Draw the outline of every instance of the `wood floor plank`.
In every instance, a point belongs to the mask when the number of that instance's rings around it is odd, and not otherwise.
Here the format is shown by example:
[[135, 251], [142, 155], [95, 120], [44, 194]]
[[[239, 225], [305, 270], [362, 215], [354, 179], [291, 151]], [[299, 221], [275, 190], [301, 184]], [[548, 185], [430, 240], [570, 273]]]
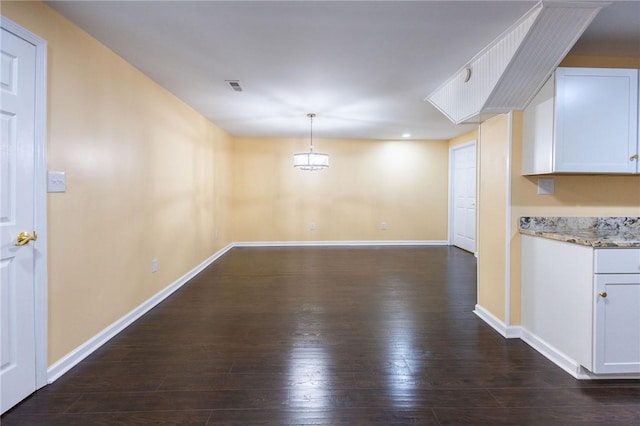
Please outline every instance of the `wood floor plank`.
[[536, 408], [501, 408], [497, 409], [483, 408], [471, 408], [461, 409], [439, 408], [433, 409], [440, 425], [503, 425], [524, 426], [528, 425], [571, 426], [575, 425], [588, 426], [594, 425], [611, 426], [627, 426], [640, 424], [640, 407], [621, 406], [623, 407], [609, 406], [599, 407], [572, 406], [568, 407], [549, 407], [544, 409]]
[[139, 392], [132, 393], [124, 392], [116, 392], [86, 393], [68, 409], [66, 413], [92, 413], [142, 411], [172, 411], [242, 409], [267, 409], [280, 408], [287, 406], [289, 390], [260, 390], [244, 389], [242, 390], [189, 391], [173, 391]]
[[211, 411], [183, 411], [161, 412], [119, 413], [64, 414], [44, 415], [29, 414], [18, 416], [12, 416], [6, 420], [3, 418], [3, 426], [120, 426], [146, 425], [165, 426], [206, 426], [211, 416]]
[[244, 410], [235, 410], [213, 411], [207, 426], [224, 425], [324, 425], [334, 426], [347, 425], [347, 426], [377, 424], [382, 425], [438, 425], [432, 410], [428, 409], [420, 410], [401, 410], [370, 408], [344, 408], [340, 409], [318, 409], [265, 411], [261, 410], [250, 411]]

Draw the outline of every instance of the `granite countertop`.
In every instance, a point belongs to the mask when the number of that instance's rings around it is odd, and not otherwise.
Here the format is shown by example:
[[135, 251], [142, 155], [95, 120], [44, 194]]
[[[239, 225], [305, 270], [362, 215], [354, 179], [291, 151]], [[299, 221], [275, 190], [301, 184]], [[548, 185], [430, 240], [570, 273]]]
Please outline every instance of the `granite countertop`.
[[593, 247], [612, 247], [627, 248], [640, 247], [640, 217], [520, 217], [520, 234], [536, 236]]

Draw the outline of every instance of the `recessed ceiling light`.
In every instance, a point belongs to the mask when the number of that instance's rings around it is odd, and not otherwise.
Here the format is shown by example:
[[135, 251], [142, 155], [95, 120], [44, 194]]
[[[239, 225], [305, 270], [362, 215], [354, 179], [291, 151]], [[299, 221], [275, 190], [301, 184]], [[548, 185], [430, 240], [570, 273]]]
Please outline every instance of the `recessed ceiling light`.
[[409, 133], [403, 133], [402, 136], [402, 138], [407, 138], [411, 137], [411, 134]]

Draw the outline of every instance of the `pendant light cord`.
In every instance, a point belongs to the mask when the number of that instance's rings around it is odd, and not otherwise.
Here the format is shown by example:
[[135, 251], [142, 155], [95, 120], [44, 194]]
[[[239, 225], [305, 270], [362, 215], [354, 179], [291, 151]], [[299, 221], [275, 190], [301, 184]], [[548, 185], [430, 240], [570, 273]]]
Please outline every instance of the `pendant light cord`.
[[310, 119], [310, 152], [313, 152], [313, 119], [315, 116], [315, 114], [311, 113], [307, 115]]

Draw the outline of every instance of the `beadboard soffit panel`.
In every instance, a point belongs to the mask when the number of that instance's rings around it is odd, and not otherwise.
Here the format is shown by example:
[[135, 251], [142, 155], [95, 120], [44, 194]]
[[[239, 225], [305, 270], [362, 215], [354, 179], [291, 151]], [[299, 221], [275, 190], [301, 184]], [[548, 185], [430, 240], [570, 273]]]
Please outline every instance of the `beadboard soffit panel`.
[[426, 99], [445, 115], [451, 121], [456, 124], [480, 122], [490, 116], [515, 110], [523, 110], [566, 55], [602, 8], [608, 3], [594, 2], [540, 2], [497, 39], [479, 53], [430, 95]]

